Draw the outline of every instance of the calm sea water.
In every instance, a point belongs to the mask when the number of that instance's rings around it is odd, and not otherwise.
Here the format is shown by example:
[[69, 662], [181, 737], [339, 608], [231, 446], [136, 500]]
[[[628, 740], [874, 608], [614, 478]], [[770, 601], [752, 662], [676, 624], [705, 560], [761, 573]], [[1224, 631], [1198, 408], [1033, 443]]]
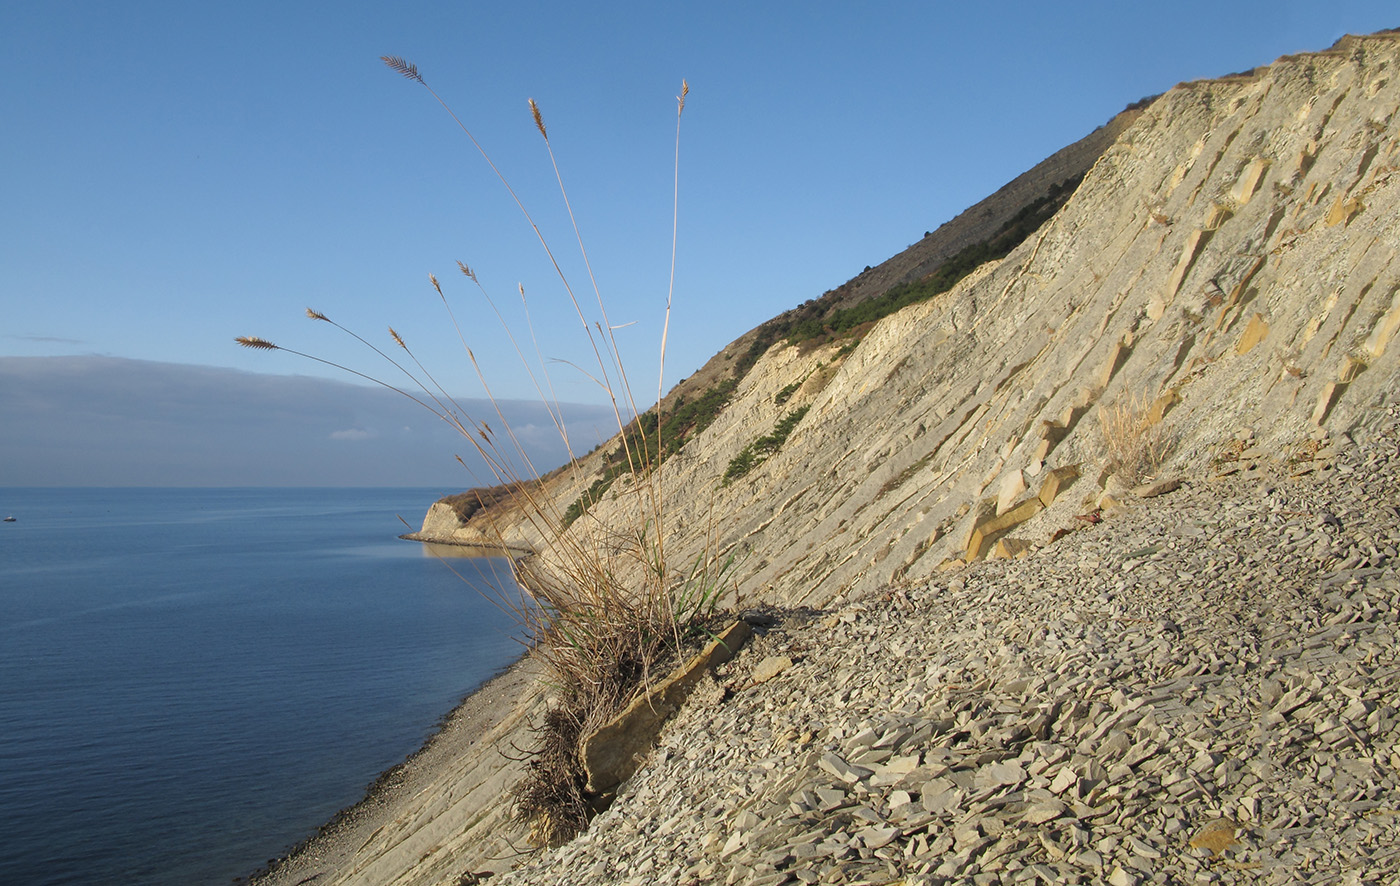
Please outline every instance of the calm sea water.
[[513, 624], [471, 585], [506, 579], [504, 561], [453, 559], [461, 578], [417, 544], [395, 538], [404, 528], [396, 513], [415, 524], [440, 490], [364, 489], [2, 489], [0, 511], [18, 520], [0, 525], [0, 884], [222, 884], [243, 876], [298, 842], [340, 809], [360, 799], [374, 777], [415, 751], [462, 696], [519, 655]]

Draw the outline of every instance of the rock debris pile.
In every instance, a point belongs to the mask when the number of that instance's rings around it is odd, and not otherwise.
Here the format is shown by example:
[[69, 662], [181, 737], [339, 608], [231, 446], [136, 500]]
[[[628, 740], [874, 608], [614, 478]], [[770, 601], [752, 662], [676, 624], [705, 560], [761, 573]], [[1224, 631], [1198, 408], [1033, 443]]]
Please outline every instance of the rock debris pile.
[[1304, 477], [1279, 462], [1185, 485], [1168, 495], [1137, 502], [1025, 559], [984, 562], [916, 588], [888, 590], [823, 613], [793, 613], [744, 651], [669, 726], [653, 756], [584, 835], [499, 877], [501, 884], [991, 884], [1400, 883], [1400, 646], [1400, 577], [1396, 571], [1400, 534], [1400, 441], [1393, 407], [1383, 430], [1328, 440], [1332, 461]]

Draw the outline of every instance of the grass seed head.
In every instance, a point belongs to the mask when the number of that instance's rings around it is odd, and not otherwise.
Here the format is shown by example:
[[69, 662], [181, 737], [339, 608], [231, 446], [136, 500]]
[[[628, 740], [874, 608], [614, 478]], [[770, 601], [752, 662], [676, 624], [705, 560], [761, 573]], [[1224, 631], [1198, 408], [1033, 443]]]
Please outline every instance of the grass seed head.
[[532, 114], [535, 123], [542, 136], [548, 141], [547, 131], [538, 106], [534, 99], [530, 98], [528, 101]]
[[415, 65], [398, 56], [380, 56], [381, 60], [390, 68], [407, 78], [423, 84], [424, 82]]
[[234, 339], [241, 346], [255, 349], [270, 350], [279, 350], [278, 346], [262, 338], [250, 336], [241, 336]]

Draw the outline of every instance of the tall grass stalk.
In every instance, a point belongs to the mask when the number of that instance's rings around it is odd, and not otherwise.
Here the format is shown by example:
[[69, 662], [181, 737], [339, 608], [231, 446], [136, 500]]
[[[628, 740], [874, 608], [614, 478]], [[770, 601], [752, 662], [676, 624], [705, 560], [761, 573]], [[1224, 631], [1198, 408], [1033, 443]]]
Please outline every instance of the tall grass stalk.
[[[534, 556], [512, 561], [515, 585], [529, 592], [524, 599], [505, 587], [496, 591], [524, 628], [535, 654], [543, 659], [560, 701], [547, 715], [528, 780], [516, 790], [521, 813], [531, 820], [540, 843], [559, 843], [587, 825], [595, 799], [585, 796], [577, 742], [627, 704], [663, 662], [676, 657], [715, 613], [727, 567], [708, 553], [680, 568], [667, 561], [660, 471], [662, 447], [659, 414], [653, 439], [641, 432], [640, 413], [622, 356], [538, 104], [531, 98], [528, 107], [545, 144], [601, 319], [590, 322], [568, 277], [525, 204], [469, 128], [408, 61], [389, 55], [381, 60], [393, 70], [426, 89], [455, 122], [499, 180], [534, 233], [563, 288], [593, 355], [594, 367], [586, 373], [607, 395], [631, 479], [612, 494], [635, 500], [610, 512], [630, 515], [621, 524], [599, 518], [594, 511], [568, 525], [552, 492], [516, 437], [435, 275], [428, 277], [451, 321], [467, 358], [494, 407], [496, 425], [468, 413], [422, 364], [392, 327], [389, 336], [403, 357], [396, 358], [320, 312], [307, 309], [308, 318], [336, 326], [393, 366], [396, 383], [255, 337], [239, 337], [239, 344], [261, 350], [278, 350], [335, 367], [400, 393], [454, 427], [489, 467], [495, 487], [479, 496], [481, 509], [473, 519], [486, 519], [493, 540], [505, 548], [520, 531], [502, 518], [501, 499], [544, 545]], [[467, 265], [458, 261], [459, 271], [472, 282], [500, 321], [547, 410], [576, 471], [579, 464], [531, 322], [523, 288], [520, 293], [536, 361], [534, 367], [485, 288]], [[689, 88], [684, 80], [677, 104], [671, 263], [658, 367], [657, 411], [661, 409], [666, 348], [675, 281], [679, 188], [681, 118]]]

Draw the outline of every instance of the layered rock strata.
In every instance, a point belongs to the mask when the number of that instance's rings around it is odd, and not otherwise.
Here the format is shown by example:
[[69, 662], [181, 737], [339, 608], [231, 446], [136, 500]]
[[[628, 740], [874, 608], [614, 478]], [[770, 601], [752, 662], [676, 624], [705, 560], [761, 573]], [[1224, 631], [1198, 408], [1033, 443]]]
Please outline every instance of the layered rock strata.
[[[823, 606], [897, 582], [922, 580], [966, 556], [972, 534], [1003, 491], [1024, 484], [1029, 498], [1047, 471], [1074, 466], [1081, 476], [1072, 491], [1003, 532], [1013, 552], [1045, 544], [1079, 514], [1093, 510], [1115, 470], [1114, 448], [1133, 442], [1107, 430], [1115, 410], [1137, 415], [1163, 445], [1146, 469], [1204, 477], [1241, 428], [1253, 429], [1253, 444], [1283, 455], [1306, 446], [1315, 429], [1347, 430], [1400, 390], [1400, 174], [1400, 35], [1346, 38], [1326, 52], [1286, 57], [1241, 77], [1181, 84], [1150, 104], [1100, 157], [1063, 210], [1005, 259], [988, 264], [946, 294], [891, 315], [869, 331], [851, 352], [840, 339], [822, 347], [774, 345], [745, 377], [722, 414], [663, 467], [670, 555], [686, 564], [714, 545], [713, 514], [725, 514], [717, 555], [737, 555], [743, 600]], [[722, 482], [730, 461], [800, 405], [810, 407], [779, 451], [735, 482]], [[571, 532], [639, 524], [636, 499], [621, 480]], [[593, 461], [555, 488], [561, 512], [593, 478]], [[546, 541], [520, 523], [521, 539], [536, 548]], [[1134, 486], [1142, 477], [1118, 477], [1119, 485]]]

